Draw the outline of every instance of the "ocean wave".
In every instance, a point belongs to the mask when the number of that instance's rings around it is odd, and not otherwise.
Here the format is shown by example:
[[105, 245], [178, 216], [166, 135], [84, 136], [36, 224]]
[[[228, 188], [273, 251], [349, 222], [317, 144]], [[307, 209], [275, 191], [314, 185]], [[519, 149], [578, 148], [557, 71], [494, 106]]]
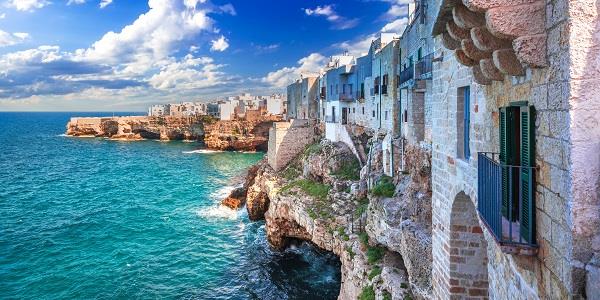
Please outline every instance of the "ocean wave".
[[228, 185], [226, 185], [222, 187], [215, 191], [210, 194], [210, 198], [217, 201], [220, 201], [228, 197], [233, 190], [239, 186]]
[[216, 218], [234, 220], [238, 219], [240, 211], [232, 209], [228, 207], [221, 204], [216, 205], [196, 210], [196, 214], [199, 216], [205, 218], [211, 218], [209, 219]]

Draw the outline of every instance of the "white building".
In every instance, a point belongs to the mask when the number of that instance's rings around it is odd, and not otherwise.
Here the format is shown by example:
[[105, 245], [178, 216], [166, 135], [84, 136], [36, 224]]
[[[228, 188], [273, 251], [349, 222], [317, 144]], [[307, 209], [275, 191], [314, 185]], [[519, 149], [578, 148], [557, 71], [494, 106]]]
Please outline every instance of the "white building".
[[280, 94], [275, 94], [270, 96], [266, 97], [266, 104], [267, 112], [272, 115], [280, 115], [284, 114], [285, 110], [284, 109], [284, 104], [286, 100], [286, 97]]

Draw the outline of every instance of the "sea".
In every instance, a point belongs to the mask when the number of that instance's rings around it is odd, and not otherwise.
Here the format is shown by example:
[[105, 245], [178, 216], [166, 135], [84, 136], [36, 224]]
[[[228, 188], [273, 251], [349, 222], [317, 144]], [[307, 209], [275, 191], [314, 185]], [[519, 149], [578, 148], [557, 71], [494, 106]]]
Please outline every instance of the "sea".
[[[262, 159], [264, 153], [220, 152], [205, 150], [196, 142], [112, 141], [101, 138], [77, 138], [64, 136], [68, 119], [73, 116], [106, 116], [114, 113], [36, 112], [0, 112], [0, 299], [336, 299], [341, 279], [339, 258], [324, 252], [307, 243], [299, 243], [282, 252], [272, 251], [266, 240], [264, 222], [250, 222], [245, 209], [234, 211], [220, 205], [220, 201], [235, 187], [235, 178], [241, 176], [248, 167]], [[116, 115], [132, 115], [136, 113], [120, 113]]]

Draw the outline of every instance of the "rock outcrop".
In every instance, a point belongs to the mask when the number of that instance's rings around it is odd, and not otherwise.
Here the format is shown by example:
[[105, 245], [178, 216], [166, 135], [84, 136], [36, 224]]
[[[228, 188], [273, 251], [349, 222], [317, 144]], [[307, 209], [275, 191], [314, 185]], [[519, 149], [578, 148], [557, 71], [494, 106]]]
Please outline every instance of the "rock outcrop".
[[276, 116], [268, 117], [266, 116], [262, 118], [254, 120], [242, 120], [220, 121], [204, 124], [204, 142], [208, 149], [212, 149], [226, 151], [266, 151], [268, 146], [269, 130], [272, 126], [273, 122], [280, 121], [281, 117]]
[[407, 271], [402, 256], [397, 252], [384, 247], [375, 237], [366, 235], [364, 231], [365, 220], [370, 212], [366, 212], [367, 203], [365, 199], [359, 196], [361, 192], [360, 186], [367, 186], [358, 179], [359, 169], [355, 157], [345, 144], [334, 144], [323, 140], [321, 143], [312, 145], [283, 171], [276, 172], [264, 161], [260, 163], [252, 184], [248, 186], [247, 205], [249, 216], [254, 219], [265, 218], [268, 242], [276, 249], [284, 249], [293, 240], [309, 241], [321, 248], [334, 253], [339, 256], [342, 266], [342, 283], [338, 299], [357, 299], [362, 293], [372, 292], [381, 300], [386, 294], [394, 299], [403, 299], [411, 294]]
[[264, 116], [251, 120], [218, 121], [206, 116], [200, 117], [161, 117], [139, 116], [127, 116], [125, 117], [109, 117], [71, 118], [67, 125], [67, 135], [79, 137], [104, 137], [116, 140], [133, 140], [158, 139], [167, 141], [176, 140], [190, 140], [203, 142], [208, 149], [228, 151], [265, 151], [268, 144], [269, 130], [274, 122], [281, 120], [280, 116]]

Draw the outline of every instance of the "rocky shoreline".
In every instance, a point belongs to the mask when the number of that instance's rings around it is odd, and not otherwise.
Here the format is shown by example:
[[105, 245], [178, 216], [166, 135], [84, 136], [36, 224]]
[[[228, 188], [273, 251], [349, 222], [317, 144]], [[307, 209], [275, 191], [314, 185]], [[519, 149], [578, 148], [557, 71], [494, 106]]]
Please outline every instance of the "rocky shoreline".
[[282, 250], [295, 240], [307, 241], [338, 256], [341, 262], [342, 282], [338, 299], [354, 299], [371, 296], [377, 299], [427, 299], [431, 297], [431, 226], [431, 192], [430, 181], [426, 176], [420, 177], [430, 166], [430, 156], [422, 149], [409, 149], [413, 158], [407, 162], [412, 175], [404, 175], [393, 184], [399, 187], [387, 194], [380, 194], [378, 188], [388, 180], [383, 174], [381, 139], [375, 136], [372, 140], [372, 152], [367, 163], [361, 168], [351, 150], [342, 143], [332, 143], [324, 140], [308, 147], [282, 171], [275, 172], [265, 159], [250, 169], [242, 188], [233, 192], [223, 203], [231, 207], [240, 207], [245, 203], [249, 218], [253, 220], [264, 219], [268, 241], [274, 249]]
[[269, 130], [274, 122], [282, 120], [280, 116], [264, 116], [255, 120], [243, 120], [221, 121], [206, 116], [196, 117], [160, 117], [138, 116], [126, 116], [122, 117], [105, 117], [73, 118], [66, 124], [66, 135], [76, 137], [103, 137], [113, 140], [130, 141], [151, 140], [172, 141], [177, 140], [201, 142], [207, 149], [225, 151], [267, 151]]

